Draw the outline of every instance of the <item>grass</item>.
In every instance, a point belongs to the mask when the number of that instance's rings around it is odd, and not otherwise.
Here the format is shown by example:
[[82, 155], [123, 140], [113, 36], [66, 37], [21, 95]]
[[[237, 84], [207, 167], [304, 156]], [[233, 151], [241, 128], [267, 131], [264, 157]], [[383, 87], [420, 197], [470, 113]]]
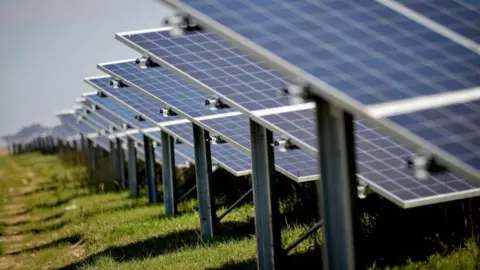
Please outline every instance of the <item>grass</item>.
[[[222, 220], [219, 230], [215, 238], [204, 243], [199, 236], [199, 217], [196, 211], [197, 203], [194, 198], [181, 203], [179, 207], [180, 213], [178, 217], [170, 218], [164, 215], [163, 205], [148, 205], [147, 199], [130, 197], [127, 191], [103, 192], [93, 191], [84, 184], [85, 168], [64, 165], [57, 156], [44, 156], [30, 154], [17, 157], [0, 157], [0, 189], [8, 192], [0, 192], [0, 253], [0, 269], [214, 269], [255, 269], [256, 245], [253, 222], [253, 205], [248, 203], [234, 210]], [[479, 250], [474, 241], [468, 241], [465, 246], [443, 256], [433, 255], [423, 262], [410, 262], [390, 269], [473, 269], [478, 262]], [[320, 263], [321, 232], [301, 243], [291, 254], [282, 266], [288, 268], [306, 268], [309, 263]], [[281, 232], [284, 245], [292, 242], [308, 228], [305, 224], [292, 222]], [[224, 206], [217, 213], [224, 211]], [[375, 263], [371, 268], [376, 269]]]

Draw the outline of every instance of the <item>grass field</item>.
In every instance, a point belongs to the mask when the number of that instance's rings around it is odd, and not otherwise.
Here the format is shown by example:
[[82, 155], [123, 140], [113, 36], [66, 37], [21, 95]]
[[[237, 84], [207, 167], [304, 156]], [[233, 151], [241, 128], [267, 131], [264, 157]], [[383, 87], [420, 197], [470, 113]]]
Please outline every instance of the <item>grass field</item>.
[[[196, 199], [191, 199], [180, 204], [180, 216], [169, 219], [163, 215], [163, 205], [149, 206], [145, 197], [131, 198], [126, 191], [97, 193], [87, 188], [82, 180], [85, 174], [84, 168], [63, 165], [57, 156], [41, 156], [36, 153], [17, 157], [0, 156], [0, 253], [0, 269], [206, 269], [254, 269], [256, 251], [253, 221], [253, 206], [248, 204], [236, 209], [222, 221], [218, 235], [212, 241], [202, 242], [199, 236], [199, 218], [196, 212]], [[412, 262], [392, 268], [419, 269], [475, 269], [479, 255], [478, 248], [471, 239], [462, 247], [443, 256], [433, 255], [424, 262]], [[296, 248], [282, 266], [289, 269], [302, 269], [312, 262], [320, 263], [319, 249], [312, 249], [322, 243], [320, 232]], [[306, 229], [305, 225], [290, 224], [282, 232], [283, 243], [291, 243]]]

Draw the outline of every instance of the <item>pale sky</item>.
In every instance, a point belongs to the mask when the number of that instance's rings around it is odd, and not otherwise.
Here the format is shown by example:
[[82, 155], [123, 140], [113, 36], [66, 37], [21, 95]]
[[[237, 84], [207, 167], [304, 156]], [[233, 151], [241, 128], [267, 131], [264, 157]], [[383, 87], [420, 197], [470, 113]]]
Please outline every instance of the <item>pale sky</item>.
[[[103, 74], [95, 68], [97, 63], [137, 57], [136, 53], [115, 39], [113, 35], [117, 32], [161, 27], [164, 17], [171, 14], [172, 10], [156, 0], [0, 0], [0, 136], [17, 132], [22, 127], [35, 123], [52, 126], [58, 123], [53, 113], [73, 106], [75, 100], [82, 92], [95, 91], [83, 82], [84, 77]], [[4, 142], [0, 138], [0, 146]]]

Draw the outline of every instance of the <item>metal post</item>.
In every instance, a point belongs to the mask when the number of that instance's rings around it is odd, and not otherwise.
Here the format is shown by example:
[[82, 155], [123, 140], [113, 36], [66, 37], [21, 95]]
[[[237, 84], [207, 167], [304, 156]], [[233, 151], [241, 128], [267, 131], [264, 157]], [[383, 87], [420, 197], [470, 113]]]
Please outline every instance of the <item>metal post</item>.
[[137, 173], [136, 165], [137, 159], [136, 153], [135, 142], [132, 138], [128, 137], [127, 141], [128, 149], [128, 178], [130, 193], [133, 196], [138, 196], [139, 194], [138, 190]]
[[[87, 147], [86, 148], [86, 143], [85, 141], [86, 139], [84, 135], [82, 134], [80, 134], [80, 144], [81, 150], [85, 150]], [[87, 143], [88, 145], [88, 142]]]
[[162, 167], [163, 177], [162, 176], [163, 184], [163, 188], [165, 208], [165, 214], [168, 216], [175, 216], [177, 213], [177, 204], [176, 200], [177, 194], [176, 186], [175, 165], [174, 143], [174, 139], [170, 135], [163, 131], [161, 131], [162, 151], [163, 169]]
[[143, 135], [144, 142], [145, 162], [146, 166], [146, 170], [147, 190], [150, 204], [159, 203], [159, 201], [157, 189], [157, 185], [155, 177], [155, 155], [152, 143], [149, 137]]
[[14, 157], [17, 153], [16, 145], [14, 142], [12, 145], [12, 154]]
[[118, 182], [118, 172], [117, 161], [118, 151], [117, 153], [115, 142], [110, 140], [109, 142], [110, 148], [109, 158], [110, 166], [110, 172], [111, 178], [114, 183]]
[[77, 141], [75, 138], [72, 142], [72, 146], [73, 150], [78, 150], [77, 145]]
[[87, 139], [88, 155], [88, 160], [89, 178], [92, 181], [95, 175], [95, 152], [94, 142], [90, 139]]
[[318, 186], [321, 215], [324, 219], [324, 240], [323, 257], [324, 269], [355, 269], [354, 233], [358, 228], [353, 220], [354, 212], [352, 202], [355, 198], [356, 185], [353, 125], [353, 117], [345, 112], [334, 107], [319, 97], [316, 102], [318, 126], [317, 126], [321, 179]]
[[195, 168], [197, 187], [197, 196], [199, 208], [201, 235], [203, 240], [206, 240], [214, 236], [216, 223], [216, 213], [214, 197], [211, 186], [212, 182], [212, 168], [210, 148], [210, 142], [208, 141], [209, 133], [205, 130], [195, 124], [193, 124], [194, 143], [195, 159]]
[[250, 119], [251, 148], [252, 156], [252, 179], [255, 215], [255, 224], [257, 243], [257, 269], [275, 269], [277, 265], [280, 265], [278, 260], [281, 253], [281, 245], [280, 228], [278, 200], [276, 192], [276, 184], [274, 163], [273, 140], [272, 132]]
[[121, 187], [123, 188], [126, 187], [125, 168], [125, 157], [124, 150], [122, 146], [122, 140], [116, 137], [117, 163], [118, 179]]

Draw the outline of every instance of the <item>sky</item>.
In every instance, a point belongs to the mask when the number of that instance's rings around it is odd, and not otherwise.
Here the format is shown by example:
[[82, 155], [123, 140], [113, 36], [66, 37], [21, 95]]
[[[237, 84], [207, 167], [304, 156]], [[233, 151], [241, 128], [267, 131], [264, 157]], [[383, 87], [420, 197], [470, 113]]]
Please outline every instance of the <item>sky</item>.
[[[84, 92], [95, 91], [82, 81], [85, 77], [103, 74], [95, 68], [97, 63], [138, 57], [140, 55], [113, 38], [116, 32], [162, 27], [163, 18], [171, 14], [173, 10], [155, 0], [0, 0], [0, 136], [14, 133], [23, 127], [35, 123], [51, 126], [59, 124], [54, 113], [72, 107], [76, 99]], [[5, 143], [0, 138], [0, 146]]]

